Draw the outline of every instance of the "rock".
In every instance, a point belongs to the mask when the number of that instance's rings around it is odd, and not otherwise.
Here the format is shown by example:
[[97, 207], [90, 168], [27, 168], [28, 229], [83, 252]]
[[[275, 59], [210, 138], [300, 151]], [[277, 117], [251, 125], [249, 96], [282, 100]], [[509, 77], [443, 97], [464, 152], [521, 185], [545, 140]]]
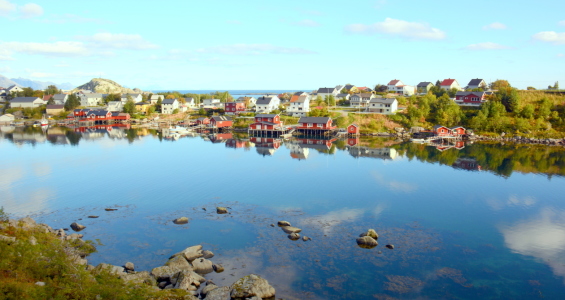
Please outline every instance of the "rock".
[[100, 263], [99, 265], [95, 267], [94, 272], [99, 272], [103, 270], [108, 270], [110, 273], [118, 275], [125, 275], [125, 269], [122, 267], [112, 265], [103, 263]]
[[296, 233], [292, 233], [288, 235], [288, 238], [294, 241], [300, 239], [300, 234]]
[[199, 258], [203, 256], [202, 251], [202, 247], [201, 245], [197, 245], [195, 246], [191, 246], [180, 252], [175, 254], [170, 258], [181, 255], [183, 256], [190, 262], [197, 258]]
[[168, 266], [179, 270], [193, 270], [193, 269], [192, 265], [188, 262], [184, 256], [180, 255], [179, 256], [175, 256], [167, 261], [164, 266]]
[[274, 224], [270, 224], [270, 227], [275, 227], [275, 225]]
[[141, 271], [143, 272], [129, 273], [120, 276], [125, 282], [139, 285], [143, 284], [156, 285], [156, 281], [155, 280], [150, 274], [150, 273], [146, 271]]
[[22, 229], [30, 229], [36, 227], [36, 223], [34, 219], [27, 217], [25, 217], [21, 219], [20, 218], [19, 222]]
[[313, 240], [309, 237], [305, 236], [304, 237], [303, 235], [302, 239], [304, 242], [309, 241]]
[[260, 298], [269, 298], [275, 296], [275, 289], [270, 285], [269, 285], [268, 281], [255, 274], [251, 274], [240, 279], [234, 283], [231, 287], [230, 296], [233, 298], [248, 298], [256, 296]]
[[109, 79], [99, 78], [93, 78], [88, 82], [80, 86], [79, 86], [72, 90], [72, 94], [81, 90], [88, 90], [94, 93], [119, 94], [132, 94], [136, 92], [129, 88], [125, 88], [116, 82]]
[[369, 229], [367, 232], [360, 234], [360, 237], [368, 236], [371, 237], [376, 240], [378, 239], [378, 235], [374, 229]]
[[156, 280], [160, 282], [163, 281], [171, 281], [171, 278], [176, 278], [176, 276], [180, 271], [181, 273], [181, 269], [176, 268], [168, 266], [163, 266], [152, 269], [151, 274]]
[[207, 284], [206, 287], [205, 287], [201, 290], [200, 294], [203, 298], [206, 297], [207, 294], [213, 290], [218, 288], [219, 287], [214, 284]]
[[178, 218], [174, 220], [173, 221], [174, 224], [179, 224], [177, 225], [183, 224], [187, 224], [189, 220], [187, 217], [181, 217], [179, 218]]
[[227, 214], [228, 212], [227, 208], [223, 207], [218, 207], [216, 208], [217, 210], [217, 214]]
[[203, 252], [202, 250], [203, 258], [208, 259], [214, 257], [214, 253], [213, 252], [208, 250], [204, 250]]
[[373, 238], [369, 236], [364, 236], [363, 237], [359, 237], [356, 241], [358, 246], [362, 248], [370, 249], [375, 247], [378, 245], [377, 241]]
[[196, 291], [200, 285], [201, 283], [205, 282], [205, 279], [201, 276], [192, 271], [184, 270], [177, 275], [176, 283], [173, 288], [180, 289], [191, 291]]
[[229, 300], [230, 298], [230, 287], [219, 287], [217, 288], [212, 290], [208, 292], [205, 299], [208, 300]]
[[126, 265], [125, 263], [124, 268], [128, 271], [134, 271], [134, 264], [131, 262], [126, 262]]
[[300, 228], [289, 226], [285, 226], [280, 228], [286, 233], [289, 234], [294, 233], [298, 233], [302, 231]]
[[78, 232], [79, 231], [85, 230], [86, 226], [79, 224], [75, 222], [70, 225], [71, 229]]
[[9, 244], [13, 243], [17, 240], [16, 239], [15, 237], [11, 237], [2, 235], [0, 235], [0, 241], [3, 241], [8, 243]]
[[66, 235], [66, 231], [65, 233], [64, 229], [57, 229], [59, 230], [55, 230], [55, 234], [60, 237], [65, 237]]
[[387, 244], [385, 247], [389, 249], [394, 249], [394, 245], [390, 244]]
[[29, 243], [34, 246], [37, 245], [37, 239], [33, 236], [32, 235], [29, 239]]
[[195, 272], [199, 274], [206, 274], [210, 273], [214, 271], [213, 267], [213, 263], [209, 260], [203, 258], [199, 258], [192, 261], [192, 265]]
[[216, 273], [220, 273], [224, 271], [224, 267], [220, 264], [213, 264], [213, 269]]
[[71, 240], [80, 239], [85, 235], [74, 233], [73, 234], [67, 235], [64, 237], [66, 241], [67, 240]]
[[88, 218], [99, 218], [99, 216], [98, 216], [90, 215], [92, 216], [88, 216]]
[[105, 211], [115, 211], [118, 209], [112, 208], [106, 208]]
[[158, 282], [158, 287], [161, 289], [163, 289], [170, 284], [168, 281], [163, 281], [159, 283]]
[[279, 227], [291, 226], [290, 222], [286, 221], [278, 221], [278, 223], [277, 223]]
[[45, 282], [36, 282], [35, 285], [40, 286], [45, 286]]

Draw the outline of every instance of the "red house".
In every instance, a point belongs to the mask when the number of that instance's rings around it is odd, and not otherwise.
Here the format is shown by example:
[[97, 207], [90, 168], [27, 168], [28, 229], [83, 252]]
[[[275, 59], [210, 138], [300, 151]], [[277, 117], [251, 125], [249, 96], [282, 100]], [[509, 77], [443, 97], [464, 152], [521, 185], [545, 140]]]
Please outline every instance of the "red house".
[[230, 127], [233, 125], [233, 121], [227, 117], [225, 116], [214, 116], [216, 117], [212, 117], [209, 121], [209, 126], [215, 128], [221, 128]]
[[244, 102], [228, 102], [226, 103], [225, 104], [225, 112], [229, 114], [236, 114], [242, 112], [246, 110], [246, 106]]
[[92, 121], [104, 121], [111, 120], [112, 118], [112, 113], [108, 111], [104, 110], [91, 110], [91, 111], [87, 113], [86, 118], [87, 120]]
[[253, 130], [272, 130], [281, 129], [282, 125], [282, 123], [280, 120], [280, 116], [277, 114], [259, 114], [255, 116], [255, 121], [253, 124], [249, 125], [249, 128]]
[[457, 92], [455, 97], [455, 101], [458, 105], [473, 106], [479, 106], [483, 103], [487, 101], [486, 98], [487, 93], [485, 92]]
[[75, 109], [73, 112], [74, 117], [77, 118], [83, 118], [87, 116], [87, 114], [92, 110], [88, 109]]
[[221, 133], [219, 134], [214, 134], [209, 136], [210, 141], [213, 143], [221, 143], [233, 138], [232, 134], [230, 133]]
[[195, 123], [197, 124], [195, 125], [206, 125], [210, 124], [210, 119], [209, 119], [205, 117], [200, 117], [202, 118], [198, 118]]
[[229, 148], [233, 148], [237, 149], [240, 148], [244, 148], [247, 142], [235, 139], [230, 139], [226, 141], [226, 147]]
[[359, 138], [357, 137], [353, 138], [348, 138], [348, 141], [347, 142], [349, 146], [354, 146], [358, 144], [359, 142]]
[[355, 135], [359, 134], [359, 126], [356, 124], [352, 124], [347, 127], [347, 133], [350, 134]]
[[331, 130], [336, 128], [336, 126], [333, 126], [331, 117], [301, 117], [298, 122], [299, 123], [297, 129], [306, 130]]
[[458, 127], [454, 127], [450, 128], [452, 137], [453, 136], [460, 136], [465, 135], [466, 131], [465, 128], [464, 128], [460, 126], [456, 126]]
[[433, 133], [437, 136], [451, 136], [451, 129], [444, 126], [439, 125], [435, 125], [433, 129]]

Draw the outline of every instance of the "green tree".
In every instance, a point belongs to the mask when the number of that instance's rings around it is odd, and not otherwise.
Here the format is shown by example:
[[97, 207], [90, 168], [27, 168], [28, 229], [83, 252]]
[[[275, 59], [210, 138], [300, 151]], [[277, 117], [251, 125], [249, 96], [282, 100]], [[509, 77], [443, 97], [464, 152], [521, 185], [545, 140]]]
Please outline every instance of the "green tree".
[[[135, 103], [134, 103], [133, 99], [129, 99], [124, 106], [123, 111], [124, 113], [128, 113], [131, 115], [135, 113], [136, 111]], [[128, 98], [130, 97], [129, 95]]]
[[45, 94], [48, 95], [52, 95], [61, 93], [61, 91], [54, 85], [49, 85], [45, 90]]
[[507, 112], [518, 112], [520, 108], [520, 98], [516, 89], [508, 86], [509, 87], [502, 87], [498, 88], [497, 92], [492, 96], [493, 100], [501, 102], [506, 108]]
[[442, 95], [444, 96], [439, 97], [435, 103], [431, 107], [431, 113], [433, 118], [437, 124], [441, 124], [448, 127], [452, 126], [459, 125], [463, 117], [463, 114], [459, 106], [452, 100], [451, 100], [447, 94]]
[[530, 119], [534, 117], [535, 109], [533, 105], [531, 104], [526, 104], [522, 109], [520, 115], [524, 118]]
[[511, 86], [509, 82], [507, 80], [497, 79], [496, 81], [492, 82], [489, 84], [489, 88], [492, 90], [498, 90], [504, 88], [510, 88]]
[[553, 107], [553, 103], [546, 97], [545, 97], [540, 100], [540, 101], [538, 109], [538, 115], [537, 113], [538, 118], [548, 119], [551, 114], [552, 109]]
[[69, 95], [67, 100], [65, 103], [64, 107], [66, 111], [70, 111], [80, 106], [80, 101], [79, 97], [74, 94], [70, 94], [72, 95]]

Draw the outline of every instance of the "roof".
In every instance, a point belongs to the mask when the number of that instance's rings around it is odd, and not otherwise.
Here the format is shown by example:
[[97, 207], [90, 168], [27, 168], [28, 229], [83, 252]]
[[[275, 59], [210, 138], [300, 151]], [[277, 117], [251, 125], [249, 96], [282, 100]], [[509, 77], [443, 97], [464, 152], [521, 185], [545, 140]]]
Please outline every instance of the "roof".
[[85, 93], [87, 94], [82, 94], [87, 98], [102, 98], [102, 94], [94, 93]]
[[442, 81], [440, 85], [443, 86], [450, 86], [457, 80], [453, 79], [446, 79]]
[[256, 103], [257, 105], [261, 105], [270, 104], [274, 97], [272, 96], [267, 97], [263, 96], [258, 98]]
[[319, 88], [317, 92], [318, 93], [330, 93], [330, 94], [334, 92], [335, 90], [335, 88]]
[[47, 104], [46, 109], [64, 109], [64, 105], [48, 105]]
[[305, 93], [301, 91], [297, 91], [299, 92], [296, 92], [292, 95], [298, 96], [300, 96]]
[[220, 121], [231, 121], [231, 119], [225, 116], [215, 116], [211, 118], [211, 120]]
[[158, 100], [160, 98], [164, 98], [164, 95], [159, 95], [153, 94], [150, 99], [153, 100]]
[[421, 82], [416, 86], [419, 87], [426, 87], [431, 84], [433, 85], [433, 83], [429, 82]]
[[345, 89], [350, 90], [355, 87], [355, 85], [349, 84], [348, 84], [344, 86]]
[[481, 98], [485, 96], [486, 92], [466, 92], [458, 91], [456, 94], [456, 96], [462, 96], [475, 95], [481, 97]]
[[390, 85], [396, 85], [401, 81], [399, 80], [398, 80], [394, 79], [396, 80], [392, 80], [387, 84]]
[[33, 102], [37, 100], [41, 100], [40, 98], [36, 97], [17, 97], [11, 100], [12, 103], [17, 102], [25, 103], [29, 103]]
[[110, 111], [102, 110], [92, 110], [87, 114], [93, 114], [97, 116], [106, 116], [109, 112]]
[[44, 95], [43, 98], [44, 101], [47, 101], [51, 99], [52, 97], [53, 99], [53, 95]]
[[360, 126], [354, 123], [352, 124], [351, 124], [347, 127], [352, 126], [354, 126], [358, 128]]
[[178, 103], [177, 99], [166, 99], [162, 101], [162, 104], [173, 104], [176, 100]]
[[371, 99], [370, 103], [378, 103], [391, 104], [398, 100], [394, 99], [396, 98], [375, 98]]
[[443, 128], [441, 127], [449, 129], [448, 127], [440, 125], [436, 125], [432, 128], [435, 130], [439, 129], [437, 128]]
[[196, 120], [198, 121], [203, 121], [207, 119], [209, 119], [205, 117], [201, 117]]
[[298, 122], [301, 123], [314, 123], [318, 124], [322, 123], [325, 124], [331, 120], [331, 118], [329, 117], [301, 117]]
[[55, 94], [54, 96], [53, 94], [53, 99], [56, 100], [64, 100], [69, 96], [65, 94]]
[[478, 86], [483, 82], [485, 81], [482, 79], [473, 79], [467, 84], [470, 86]]
[[310, 101], [310, 99], [308, 95], [305, 95], [298, 97], [298, 99], [294, 101], [297, 103], [304, 103], [308, 101]]
[[338, 98], [348, 97], [350, 95], [346, 93], [344, 94], [341, 93], [335, 96]]
[[275, 114], [258, 114], [254, 116], [257, 118], [257, 117], [262, 118], [273, 118], [279, 115]]

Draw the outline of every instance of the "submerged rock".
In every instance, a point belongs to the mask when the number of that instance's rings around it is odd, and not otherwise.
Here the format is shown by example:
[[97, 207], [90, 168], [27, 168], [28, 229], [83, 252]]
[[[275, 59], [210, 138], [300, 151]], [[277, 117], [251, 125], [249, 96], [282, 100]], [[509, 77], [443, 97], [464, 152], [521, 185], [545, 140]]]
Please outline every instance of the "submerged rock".
[[112, 208], [106, 208], [105, 211], [115, 211], [118, 209]]
[[379, 236], [378, 235], [374, 229], [368, 229], [368, 231], [364, 233], [361, 234], [360, 237], [367, 236], [371, 237], [376, 240], [377, 240]]
[[255, 296], [261, 298], [269, 298], [275, 296], [275, 289], [270, 285], [266, 279], [264, 279], [257, 275], [251, 274], [240, 279], [234, 283], [231, 287], [230, 296], [233, 298], [250, 298]]
[[88, 218], [99, 218], [99, 216], [98, 216], [90, 215], [92, 216], [88, 216]]
[[291, 226], [291, 223], [287, 221], [278, 221], [278, 223], [277, 223], [279, 227]]
[[304, 242], [309, 241], [313, 240], [309, 237], [305, 236], [304, 237], [303, 235], [302, 239]]
[[385, 247], [389, 249], [394, 249], [394, 245], [390, 244], [387, 244]]
[[220, 264], [213, 264], [213, 269], [216, 273], [220, 273], [224, 271], [224, 267]]
[[302, 231], [300, 228], [289, 226], [285, 226], [280, 228], [286, 233], [289, 234], [294, 233], [298, 233]]
[[183, 224], [187, 224], [189, 220], [187, 217], [181, 217], [179, 218], [178, 218], [174, 220], [173, 221], [174, 224], [178, 224], [179, 225]]
[[228, 209], [224, 207], [217, 207], [217, 214], [226, 214], [228, 213]]
[[75, 222], [70, 225], [71, 229], [78, 232], [79, 231], [85, 230], [86, 226], [79, 224]]
[[297, 233], [292, 233], [288, 235], [288, 237], [289, 239], [294, 241], [300, 239], [300, 235]]
[[364, 236], [356, 239], [357, 245], [362, 248], [371, 249], [377, 246], [378, 245], [377, 241], [373, 238], [369, 236]]
[[199, 258], [192, 261], [192, 265], [195, 272], [199, 274], [206, 274], [210, 273], [214, 271], [213, 267], [213, 263], [209, 260], [203, 258]]
[[214, 253], [213, 252], [208, 250], [204, 250], [203, 252], [202, 250], [203, 258], [208, 259], [214, 257]]

